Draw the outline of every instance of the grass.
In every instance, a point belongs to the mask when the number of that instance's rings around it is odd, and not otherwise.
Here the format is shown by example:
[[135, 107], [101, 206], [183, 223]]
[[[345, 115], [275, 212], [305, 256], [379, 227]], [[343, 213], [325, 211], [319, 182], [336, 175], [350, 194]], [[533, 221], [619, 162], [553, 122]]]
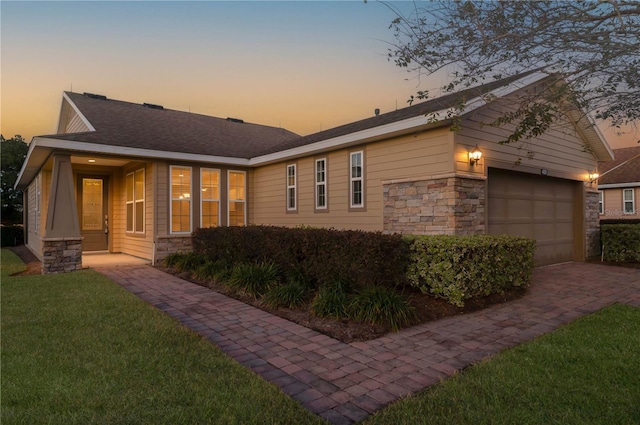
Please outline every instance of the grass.
[[[59, 275], [12, 277], [7, 274], [25, 268], [11, 252], [2, 249], [1, 270], [2, 300], [2, 347], [1, 424], [14, 424], [313, 424], [322, 422], [273, 386], [228, 358], [211, 344], [147, 305], [100, 274], [90, 271]], [[364, 425], [422, 424], [640, 424], [640, 308], [616, 305], [586, 317], [532, 342], [501, 353], [421, 393], [397, 402], [366, 420]]]
[[9, 277], [9, 273], [25, 268], [12, 252], [2, 249], [2, 383], [1, 388], [2, 424], [200, 424], [260, 424], [323, 423], [275, 387], [227, 357], [213, 345], [149, 306], [98, 273], [86, 271], [57, 275]]
[[614, 305], [577, 321], [556, 331], [485, 361], [422, 393], [397, 403], [381, 411], [366, 421], [366, 425], [412, 423], [447, 424], [640, 424], [640, 309], [622, 305]]

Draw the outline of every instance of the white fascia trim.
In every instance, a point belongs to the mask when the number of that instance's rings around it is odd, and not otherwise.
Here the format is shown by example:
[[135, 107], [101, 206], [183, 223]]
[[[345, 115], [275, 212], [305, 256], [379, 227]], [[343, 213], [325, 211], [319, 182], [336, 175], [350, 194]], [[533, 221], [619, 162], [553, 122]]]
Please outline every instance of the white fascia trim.
[[28, 164], [28, 160], [36, 146], [35, 139], [36, 138], [32, 138], [31, 142], [29, 144], [27, 155], [25, 156], [25, 160], [24, 160], [19, 173], [14, 184], [14, 189], [16, 189], [20, 182], [26, 169]]
[[623, 183], [603, 184], [599, 184], [598, 187], [599, 191], [601, 189], [626, 188], [630, 188], [639, 187], [640, 189], [640, 182], [632, 182], [628, 183]]
[[57, 139], [35, 137], [31, 144], [36, 144], [41, 147], [45, 147], [63, 150], [73, 150], [101, 154], [109, 154], [123, 156], [129, 156], [150, 158], [179, 160], [199, 162], [219, 163], [240, 166], [249, 166], [249, 160], [242, 158], [227, 157], [177, 152], [163, 151], [98, 144]]
[[74, 110], [79, 116], [83, 122], [89, 129], [89, 131], [95, 131], [95, 129], [89, 121], [82, 113], [72, 100], [69, 97], [64, 91], [63, 93], [63, 97], [71, 106]]
[[[462, 116], [488, 103], [485, 96], [476, 97], [467, 102], [465, 109], [457, 113], [454, 108], [443, 109], [434, 113], [429, 113], [429, 120], [425, 115], [421, 115], [392, 123], [329, 139], [253, 158], [249, 162], [252, 167], [285, 160], [295, 157], [304, 156], [357, 143], [369, 139], [373, 139], [388, 134], [404, 131], [418, 127], [445, 121], [451, 118], [453, 114]], [[542, 72], [537, 72], [488, 93], [497, 98], [507, 95], [548, 76]]]

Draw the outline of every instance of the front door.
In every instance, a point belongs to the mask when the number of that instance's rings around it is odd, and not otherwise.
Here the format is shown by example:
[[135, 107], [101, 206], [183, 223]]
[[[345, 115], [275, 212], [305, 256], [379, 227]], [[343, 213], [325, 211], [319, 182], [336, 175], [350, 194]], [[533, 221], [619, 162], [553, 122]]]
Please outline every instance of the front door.
[[79, 214], [81, 233], [83, 237], [82, 246], [82, 251], [99, 251], [108, 249], [108, 228], [107, 187], [107, 178], [98, 176], [81, 176], [79, 179]]

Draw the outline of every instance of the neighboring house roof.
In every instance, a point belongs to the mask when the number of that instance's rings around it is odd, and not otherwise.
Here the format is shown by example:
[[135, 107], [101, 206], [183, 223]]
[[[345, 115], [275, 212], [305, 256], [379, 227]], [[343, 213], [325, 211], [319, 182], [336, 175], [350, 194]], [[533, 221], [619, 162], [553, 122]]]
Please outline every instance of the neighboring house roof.
[[611, 161], [603, 161], [598, 163], [598, 169], [600, 176], [598, 180], [598, 188], [632, 186], [640, 186], [640, 146], [635, 147], [622, 148], [614, 150], [615, 159]]
[[41, 137], [132, 148], [147, 149], [170, 152], [177, 151], [194, 154], [239, 158], [251, 158], [256, 152], [301, 137], [285, 129], [249, 123], [234, 119], [227, 119], [167, 109], [149, 104], [144, 105], [110, 99], [93, 95], [65, 92], [65, 95], [96, 131], [49, 135]]

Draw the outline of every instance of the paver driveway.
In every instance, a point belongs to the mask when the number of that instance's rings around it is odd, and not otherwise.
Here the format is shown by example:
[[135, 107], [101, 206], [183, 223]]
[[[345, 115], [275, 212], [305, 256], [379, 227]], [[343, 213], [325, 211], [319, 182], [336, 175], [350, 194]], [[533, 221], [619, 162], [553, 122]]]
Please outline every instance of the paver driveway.
[[448, 318], [417, 326], [370, 341], [347, 344], [148, 266], [129, 266], [96, 269], [139, 297], [215, 343], [229, 356], [279, 386], [286, 393], [310, 410], [336, 424], [346, 424], [359, 421], [392, 401], [425, 388], [469, 365], [506, 348], [517, 345], [613, 303], [623, 303], [640, 307], [640, 270], [583, 263], [568, 263], [535, 269], [530, 290], [520, 299], [472, 313]]

